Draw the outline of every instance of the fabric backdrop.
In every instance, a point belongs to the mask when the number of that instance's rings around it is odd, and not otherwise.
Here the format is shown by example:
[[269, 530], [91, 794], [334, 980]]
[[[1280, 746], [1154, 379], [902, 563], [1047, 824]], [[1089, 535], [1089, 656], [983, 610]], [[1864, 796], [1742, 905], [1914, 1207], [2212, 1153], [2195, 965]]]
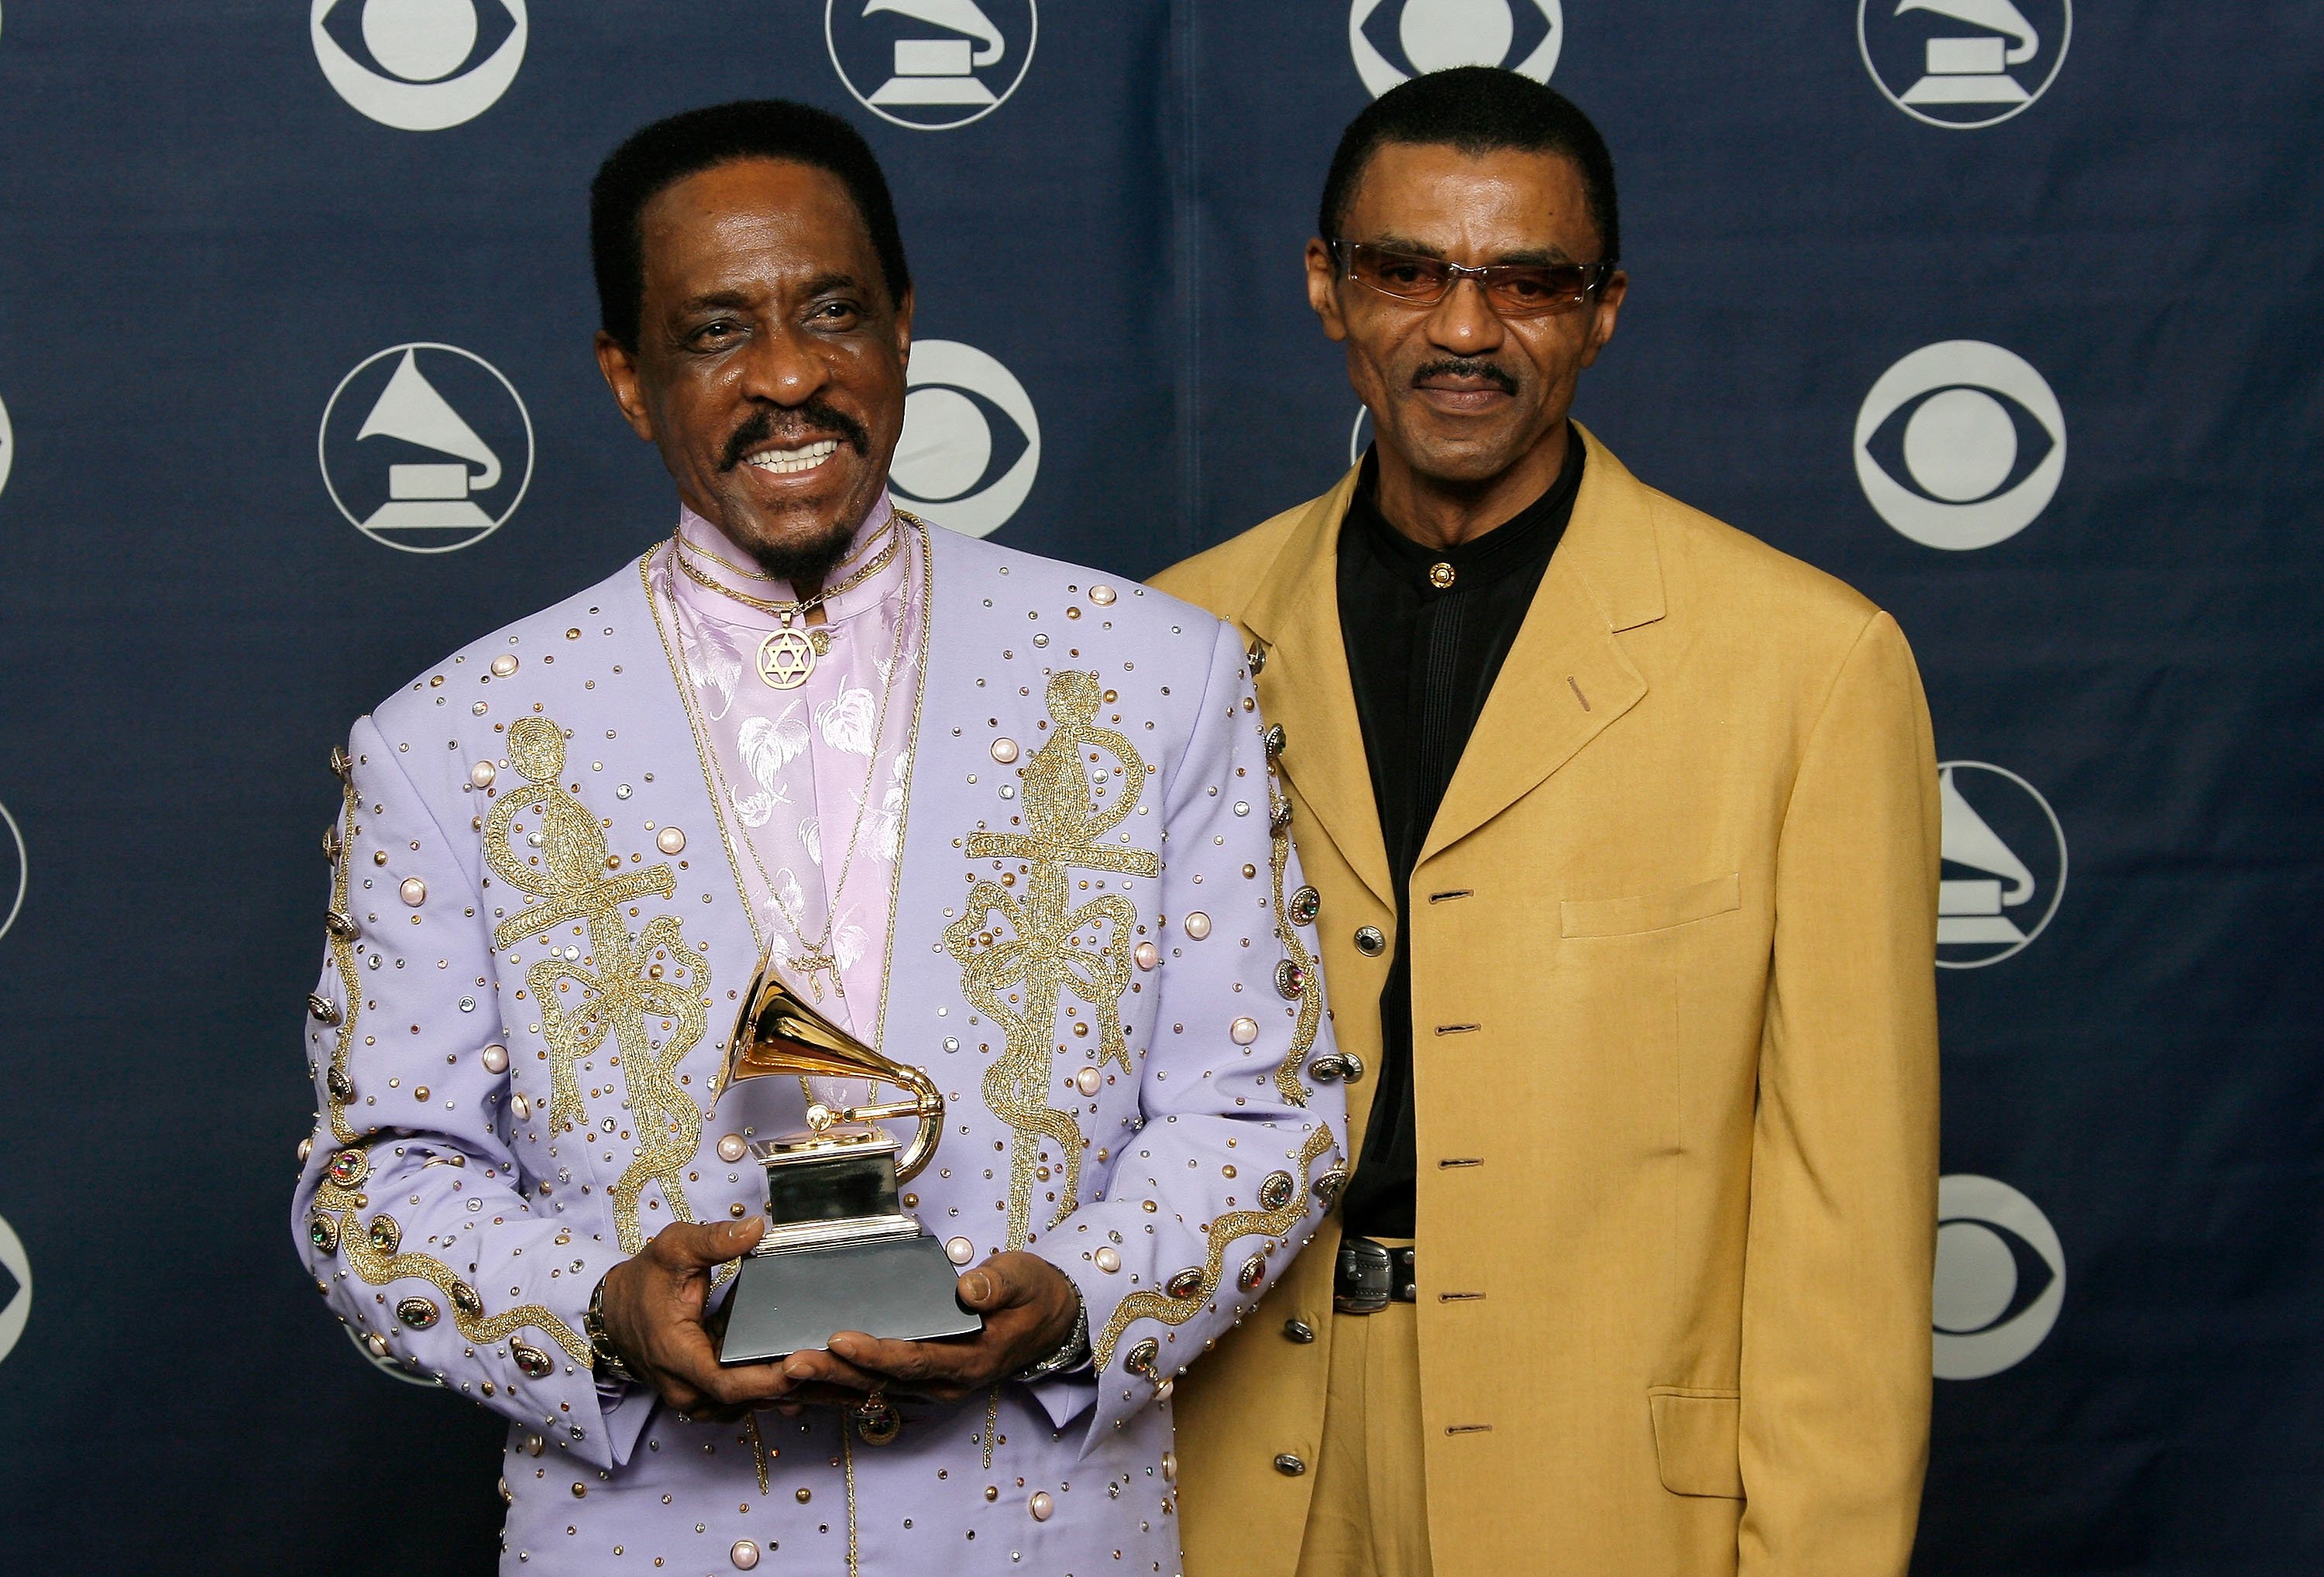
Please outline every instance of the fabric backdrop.
[[1923, 664], [1945, 771], [1944, 1171], [1934, 1443], [1918, 1571], [1929, 1573], [2281, 1573], [2324, 1569], [2324, 1057], [2319, 1056], [2319, 475], [2324, 7], [2131, 0], [230, 0], [208, 5], [0, 0], [0, 1569], [483, 1572], [495, 1558], [494, 1423], [371, 1363], [318, 1305], [290, 1251], [291, 1149], [310, 1123], [300, 1019], [322, 944], [329, 747], [366, 706], [452, 647], [599, 577], [672, 525], [671, 486], [618, 420], [593, 364], [583, 191], [595, 161], [643, 120], [733, 96], [792, 95], [847, 115], [887, 161], [920, 289], [914, 395], [897, 482], [933, 519], [1139, 576], [1328, 486], [1362, 437], [1341, 364], [1304, 307], [1299, 264], [1325, 159], [1347, 118], [1407, 72], [1485, 59], [1553, 78], [1604, 126], [1621, 171], [1630, 305], [1579, 411], [1641, 476], [1847, 578], [1897, 613]]

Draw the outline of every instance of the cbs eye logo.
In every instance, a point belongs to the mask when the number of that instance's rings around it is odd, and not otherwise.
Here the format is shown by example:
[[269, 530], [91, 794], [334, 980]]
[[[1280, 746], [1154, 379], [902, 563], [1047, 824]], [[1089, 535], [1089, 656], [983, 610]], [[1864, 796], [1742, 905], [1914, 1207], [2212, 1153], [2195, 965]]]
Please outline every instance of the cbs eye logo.
[[1348, 27], [1351, 52], [1361, 80], [1375, 98], [1415, 76], [1466, 65], [1502, 66], [1545, 84], [1557, 64], [1564, 34], [1561, 0], [1352, 0]]
[[342, 98], [366, 116], [389, 126], [410, 131], [440, 131], [475, 118], [499, 100], [514, 80], [523, 59], [530, 29], [524, 0], [314, 0], [309, 23], [312, 46], [325, 78]]
[[2030, 1355], [2046, 1338], [2058, 1320], [2065, 1291], [2066, 1269], [2061, 1240], [2046, 1217], [2026, 1196], [2003, 1182], [1972, 1174], [1941, 1177], [1932, 1305], [1933, 1374], [1936, 1379], [1960, 1380], [1985, 1378], [2012, 1367]]
[[32, 1275], [23, 1242], [5, 1218], [0, 1218], [0, 1360], [5, 1360], [19, 1342], [29, 1320], [32, 1301]]
[[971, 345], [944, 340], [919, 340], [911, 346], [904, 427], [890, 465], [890, 485], [899, 497], [951, 530], [979, 538], [990, 535], [1016, 513], [1030, 493], [1039, 468], [1041, 444], [1038, 418], [1026, 389], [1001, 362]]
[[1986, 548], [2016, 534], [2040, 515], [2057, 492], [2066, 462], [2066, 426], [2060, 403], [2042, 374], [2015, 354], [1982, 341], [1955, 340], [1928, 346], [1903, 358], [1880, 376], [1863, 401], [1855, 426], [1854, 456], [1858, 482], [1874, 509], [1899, 533], [1927, 547], [1952, 551]]
[[0, 937], [5, 937], [20, 915], [28, 887], [29, 860], [21, 829], [5, 804], [0, 804]]

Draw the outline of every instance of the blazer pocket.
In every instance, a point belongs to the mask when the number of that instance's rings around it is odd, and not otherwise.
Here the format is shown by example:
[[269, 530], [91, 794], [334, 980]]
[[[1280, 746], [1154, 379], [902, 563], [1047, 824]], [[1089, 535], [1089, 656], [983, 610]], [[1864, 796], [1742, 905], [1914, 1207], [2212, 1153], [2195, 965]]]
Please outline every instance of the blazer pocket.
[[1560, 903], [1561, 932], [1564, 938], [1602, 937], [1637, 934], [1673, 927], [1740, 908], [1739, 873], [1729, 873], [1691, 885], [1640, 896], [1598, 899], [1566, 899]]
[[1661, 1483], [1669, 1491], [1682, 1496], [1744, 1499], [1738, 1453], [1739, 1392], [1655, 1386], [1648, 1390]]

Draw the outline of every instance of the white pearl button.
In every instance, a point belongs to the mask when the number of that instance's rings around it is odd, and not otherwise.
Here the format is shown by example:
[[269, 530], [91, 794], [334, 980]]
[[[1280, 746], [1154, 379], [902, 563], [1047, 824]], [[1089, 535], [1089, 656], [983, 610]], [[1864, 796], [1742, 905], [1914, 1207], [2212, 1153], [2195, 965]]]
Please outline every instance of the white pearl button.
[[1151, 942], [1139, 944], [1134, 952], [1135, 962], [1139, 969], [1148, 971], [1157, 967], [1160, 958], [1158, 947]]
[[1254, 1019], [1248, 1017], [1240, 1017], [1234, 1019], [1231, 1027], [1231, 1038], [1239, 1046], [1250, 1046], [1255, 1042], [1259, 1034], [1259, 1026]]
[[1212, 927], [1211, 918], [1206, 913], [1197, 910], [1185, 915], [1183, 924], [1184, 932], [1192, 940], [1200, 941], [1205, 939], [1210, 935]]
[[489, 788], [496, 779], [496, 768], [490, 760], [478, 760], [471, 768], [469, 776], [472, 785], [478, 788]]
[[530, 1102], [521, 1092], [512, 1093], [511, 1100], [512, 1109], [515, 1116], [521, 1120], [529, 1119], [531, 1113]]
[[1086, 1096], [1094, 1096], [1102, 1087], [1102, 1076], [1101, 1070], [1094, 1066], [1084, 1066], [1075, 1075], [1074, 1082], [1081, 1093]]
[[425, 881], [418, 877], [410, 877], [402, 881], [398, 890], [402, 901], [410, 907], [418, 908], [425, 902], [428, 890]]
[[489, 666], [494, 677], [506, 678], [517, 671], [519, 665], [518, 659], [513, 654], [503, 653], [494, 658]]
[[945, 1249], [948, 1260], [956, 1265], [967, 1265], [974, 1256], [974, 1248], [971, 1240], [964, 1237], [954, 1237], [945, 1240]]
[[1004, 736], [994, 739], [991, 746], [991, 754], [996, 762], [1006, 764], [1015, 761], [1020, 753], [1019, 744], [1012, 739]]
[[1119, 1272], [1120, 1266], [1120, 1253], [1111, 1246], [1104, 1246], [1096, 1250], [1093, 1257], [1095, 1264], [1101, 1271], [1110, 1274]]
[[496, 1075], [506, 1072], [509, 1065], [509, 1055], [505, 1047], [493, 1043], [484, 1047], [481, 1055], [481, 1061], [486, 1071]]
[[759, 1547], [754, 1541], [745, 1539], [735, 1542], [730, 1552], [730, 1558], [733, 1566], [738, 1569], [746, 1571], [753, 1569], [758, 1565], [761, 1558]]
[[1102, 584], [1091, 586], [1089, 595], [1092, 602], [1101, 606], [1112, 604], [1116, 600], [1118, 595], [1112, 586]]
[[1029, 1498], [1028, 1508], [1033, 1519], [1038, 1522], [1047, 1522], [1054, 1513], [1054, 1500], [1047, 1491], [1037, 1491]]
[[740, 1162], [747, 1152], [747, 1144], [740, 1134], [729, 1133], [720, 1138], [715, 1148], [721, 1159], [731, 1164]]
[[674, 826], [666, 826], [656, 835], [656, 846], [664, 854], [676, 855], [683, 852], [687, 844], [687, 838], [683, 831]]

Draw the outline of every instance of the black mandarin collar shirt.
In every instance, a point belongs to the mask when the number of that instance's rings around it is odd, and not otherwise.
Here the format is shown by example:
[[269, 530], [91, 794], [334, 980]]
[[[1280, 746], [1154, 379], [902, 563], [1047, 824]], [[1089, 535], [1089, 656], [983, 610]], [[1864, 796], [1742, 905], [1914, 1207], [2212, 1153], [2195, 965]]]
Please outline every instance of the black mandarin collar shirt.
[[1403, 535], [1380, 513], [1376, 502], [1377, 458], [1369, 452], [1338, 541], [1337, 593], [1345, 650], [1398, 907], [1396, 952], [1379, 1000], [1382, 1047], [1366, 1139], [1342, 1207], [1346, 1231], [1372, 1237], [1409, 1238], [1415, 1231], [1415, 1120], [1407, 890], [1411, 872], [1473, 729], [1569, 521], [1584, 466], [1584, 445], [1571, 427], [1562, 473], [1544, 494], [1501, 526], [1455, 548], [1430, 549]]

